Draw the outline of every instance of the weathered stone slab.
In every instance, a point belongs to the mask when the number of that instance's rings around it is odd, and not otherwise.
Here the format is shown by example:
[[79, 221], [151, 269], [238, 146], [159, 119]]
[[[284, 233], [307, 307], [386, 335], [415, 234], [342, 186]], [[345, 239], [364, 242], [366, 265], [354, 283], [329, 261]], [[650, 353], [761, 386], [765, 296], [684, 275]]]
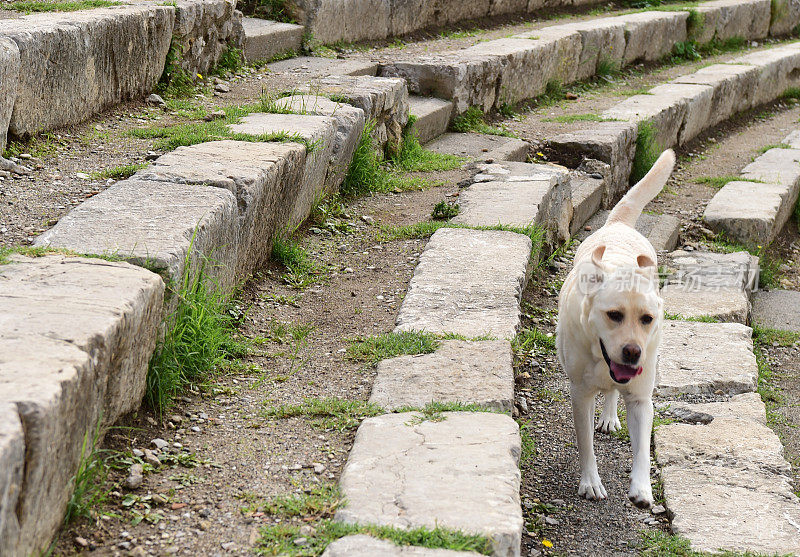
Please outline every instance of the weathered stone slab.
[[306, 153], [303, 146], [295, 143], [247, 142], [224, 140], [183, 147], [161, 156], [145, 169], [138, 172], [135, 177], [139, 179], [224, 188], [235, 196], [238, 210], [238, 250], [236, 277], [245, 277], [269, 259], [273, 237], [290, 221], [290, 209], [300, 192], [298, 186], [302, 184]]
[[800, 2], [792, 0], [778, 0], [772, 3], [772, 14], [769, 31], [769, 35], [773, 37], [789, 35], [800, 20]]
[[20, 54], [15, 42], [7, 38], [0, 37], [0, 153], [2, 153], [6, 146], [7, 134], [16, 97], [19, 78], [20, 64]]
[[661, 291], [666, 312], [686, 318], [709, 316], [721, 321], [730, 321], [745, 324], [749, 321], [750, 308], [749, 295], [758, 283], [759, 266], [758, 258], [746, 252], [740, 252], [729, 254], [679, 250], [669, 254], [665, 262], [670, 272]]
[[379, 362], [370, 401], [388, 410], [394, 410], [405, 407], [423, 407], [431, 402], [456, 402], [481, 405], [510, 413], [513, 405], [514, 375], [511, 347], [508, 341], [453, 341], [442, 341], [435, 353], [393, 358]]
[[[288, 224], [293, 227], [303, 222], [308, 215], [315, 202], [322, 197], [326, 187], [326, 181], [331, 165], [338, 124], [334, 118], [328, 116], [262, 113], [253, 113], [241, 119], [240, 123], [229, 126], [232, 132], [254, 135], [285, 133], [298, 136], [314, 147], [310, 150], [306, 149], [305, 166], [302, 182], [297, 193], [294, 197]], [[333, 166], [338, 170], [338, 160]]]
[[439, 153], [445, 153], [480, 161], [514, 161], [521, 162], [527, 159], [530, 144], [520, 139], [509, 137], [476, 133], [446, 133], [426, 145], [426, 149]]
[[608, 62], [621, 67], [626, 47], [625, 32], [625, 23], [615, 18], [600, 18], [586, 21], [570, 23], [558, 26], [562, 30], [579, 32], [581, 39], [581, 49], [577, 67], [576, 79], [586, 79], [595, 75], [598, 65], [602, 62]]
[[447, 412], [443, 421], [422, 421], [417, 413], [388, 414], [364, 420], [358, 430], [350, 455], [339, 483], [348, 505], [336, 512], [336, 520], [343, 522], [386, 525], [402, 528], [438, 527], [485, 535], [491, 539], [497, 556], [519, 556], [523, 522], [519, 496], [520, 474], [517, 464], [520, 453], [520, 439], [518, 425], [508, 415], [491, 413]]
[[759, 70], [758, 84], [753, 101], [753, 107], [777, 99], [788, 87], [795, 87], [800, 85], [800, 49], [796, 43], [786, 45], [751, 53], [728, 61], [733, 64], [742, 64], [755, 66]]
[[246, 60], [251, 63], [253, 62], [270, 60], [277, 55], [293, 52], [299, 52], [302, 47], [304, 28], [299, 25], [278, 22], [255, 18], [244, 17], [242, 21], [245, 37], [243, 53]]
[[304, 78], [334, 75], [367, 76], [375, 76], [379, 64], [365, 60], [353, 60], [329, 58], [314, 56], [300, 56], [285, 60], [274, 62], [267, 65], [268, 70], [272, 73], [285, 73], [296, 74]]
[[573, 216], [570, 225], [570, 235], [576, 235], [593, 215], [599, 210], [602, 204], [602, 199], [605, 187], [605, 183], [603, 179], [594, 178], [584, 173], [576, 172], [570, 174], [570, 183], [573, 211]]
[[513, 162], [505, 163], [478, 164], [480, 172], [474, 179], [475, 183], [460, 192], [459, 199], [460, 213], [451, 221], [475, 227], [502, 225], [524, 228], [531, 225], [538, 225], [546, 231], [545, 241], [551, 245], [569, 238], [569, 224], [572, 217], [571, 191], [568, 170], [559, 166]]
[[753, 321], [764, 327], [800, 333], [800, 292], [784, 290], [771, 290], [769, 291], [758, 291], [754, 294], [753, 305]]
[[723, 40], [735, 37], [740, 37], [748, 40], [765, 38], [769, 32], [771, 13], [770, 0], [718, 0], [710, 2], [705, 2], [695, 9], [704, 16], [704, 28], [698, 37], [699, 42], [705, 43], [714, 38]]
[[189, 262], [188, 272], [192, 277], [202, 266], [206, 277], [225, 293], [235, 285], [238, 243], [238, 215], [236, 199], [230, 191], [219, 188], [136, 179], [132, 178], [115, 184], [99, 194], [83, 202], [60, 220], [56, 226], [36, 239], [36, 246], [68, 249], [80, 253], [118, 256], [134, 263], [156, 269], [177, 285], [181, 284], [187, 258]]
[[328, 545], [322, 557], [373, 557], [377, 556], [392, 557], [476, 557], [480, 554], [472, 552], [465, 552], [442, 549], [432, 549], [416, 546], [398, 546], [389, 541], [381, 540], [365, 535], [351, 535], [339, 539]]
[[[648, 239], [656, 251], [667, 251], [675, 248], [680, 234], [680, 220], [670, 215], [659, 215], [642, 213], [637, 221], [635, 229]], [[578, 239], [583, 240], [606, 223], [610, 211], [603, 210], [598, 212], [584, 225], [590, 230], [580, 230], [577, 235]]]
[[759, 71], [755, 66], [737, 64], [715, 64], [701, 69], [694, 73], [676, 78], [675, 83], [706, 85], [713, 88], [707, 126], [713, 126], [727, 119], [737, 113], [753, 107], [758, 85]]
[[552, 159], [571, 168], [577, 168], [586, 157], [600, 161], [609, 165], [611, 173], [606, 182], [602, 206], [608, 208], [613, 207], [629, 188], [629, 179], [636, 147], [637, 129], [635, 122], [599, 122], [591, 127], [556, 136], [548, 141], [548, 147], [553, 153]]
[[446, 132], [448, 127], [453, 110], [453, 102], [431, 97], [421, 97], [413, 95], [409, 97], [410, 115], [417, 117], [412, 126], [412, 133], [415, 133], [420, 143], [427, 143]]
[[[743, 181], [760, 181], [775, 184], [779, 184], [788, 188], [797, 188], [800, 181], [800, 149], [773, 148], [768, 150], [742, 169], [741, 174]], [[790, 200], [789, 204], [792, 209], [793, 205]], [[795, 190], [794, 197], [798, 195]]]
[[364, 0], [344, 2], [340, 0], [296, 0], [292, 3], [292, 11], [299, 24], [307, 28], [314, 38], [324, 44], [331, 44], [339, 41], [350, 42], [388, 37], [391, 26], [391, 3], [386, 0]]
[[[19, 50], [20, 67], [16, 98], [8, 130], [14, 135], [23, 137], [69, 124], [78, 123], [110, 106], [132, 98], [143, 97], [152, 90], [162, 73], [173, 30], [174, 7], [147, 4], [115, 7], [68, 13], [40, 13], [13, 19], [0, 20], [0, 35], [14, 42]], [[3, 70], [7, 79], [13, 76], [8, 70]]]
[[113, 424], [121, 415], [138, 408], [144, 393], [148, 362], [154, 349], [162, 314], [164, 286], [162, 279], [149, 271], [123, 263], [113, 263], [101, 260], [54, 255], [37, 258], [14, 256], [11, 263], [0, 266], [0, 421], [3, 432], [0, 442], [0, 492], [4, 510], [0, 512], [0, 547], [4, 555], [32, 555], [44, 551], [57, 528], [61, 526], [85, 437], [91, 443], [96, 428]]
[[376, 121], [373, 136], [380, 146], [384, 147], [389, 154], [399, 149], [402, 139], [402, 132], [408, 120], [409, 113], [408, 90], [405, 81], [398, 79], [364, 76], [347, 76], [341, 75], [324, 77], [301, 89], [316, 95], [335, 95], [339, 101], [343, 101], [363, 110], [366, 119]]
[[509, 339], [515, 336], [519, 323], [519, 300], [527, 278], [527, 268], [530, 256], [531, 240], [526, 236], [509, 232], [443, 228], [437, 231], [431, 238], [422, 254], [397, 318], [397, 331], [425, 331], [436, 334], [455, 333], [470, 338], [487, 335], [500, 339]]
[[331, 117], [336, 120], [336, 132], [328, 168], [325, 179], [325, 190], [329, 193], [337, 192], [344, 179], [365, 125], [365, 118], [363, 110], [350, 105], [337, 102], [326, 97], [311, 95], [293, 95], [276, 100], [276, 105], [283, 108], [289, 109], [301, 114], [311, 114]]
[[766, 426], [766, 411], [764, 403], [758, 393], [753, 392], [736, 395], [725, 401], [721, 402], [701, 403], [693, 404], [676, 401], [669, 402], [668, 414], [671, 409], [686, 409], [693, 412], [707, 414], [714, 418], [723, 417], [750, 420], [759, 424]]
[[663, 12], [651, 11], [623, 15], [615, 19], [624, 23], [625, 29], [625, 46], [623, 60], [623, 65], [627, 65], [637, 61], [657, 61], [672, 52], [675, 43], [685, 41], [687, 37], [687, 26], [688, 12]]
[[752, 351], [751, 328], [737, 323], [710, 323], [664, 320], [663, 325], [663, 335], [658, 366], [658, 377], [655, 392], [658, 397], [674, 397], [685, 394], [721, 393], [731, 395], [755, 390], [758, 371], [755, 357]]
[[751, 245], [768, 245], [777, 235], [788, 217], [791, 207], [791, 199], [797, 197], [797, 187], [790, 189], [782, 185], [741, 181], [734, 181], [728, 183], [716, 193], [706, 207], [703, 216], [706, 223], [716, 231], [724, 231], [731, 240]]
[[176, 0], [175, 5], [175, 20], [172, 41], [181, 48], [180, 65], [192, 75], [197, 73], [205, 74], [216, 65], [225, 51], [230, 47], [243, 49], [245, 37], [242, 21], [242, 14], [236, 8], [236, 0]]

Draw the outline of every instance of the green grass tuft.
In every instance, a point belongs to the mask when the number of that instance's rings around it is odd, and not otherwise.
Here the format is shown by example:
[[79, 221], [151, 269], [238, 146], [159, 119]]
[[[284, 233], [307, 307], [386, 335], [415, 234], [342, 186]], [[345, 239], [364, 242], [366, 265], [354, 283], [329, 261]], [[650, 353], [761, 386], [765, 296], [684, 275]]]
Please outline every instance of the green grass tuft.
[[800, 87], [789, 87], [782, 93], [781, 98], [786, 99], [791, 99], [800, 100]]
[[670, 313], [665, 311], [665, 319], [670, 320], [675, 320], [697, 322], [717, 323], [721, 321], [719, 319], [709, 315], [691, 316], [685, 316], [680, 314], [674, 313]]
[[100, 427], [99, 422], [93, 432], [85, 432], [78, 469], [72, 478], [73, 490], [67, 505], [64, 521], [66, 526], [77, 518], [82, 517], [90, 518], [93, 510], [106, 500], [107, 494], [104, 485], [107, 474], [107, 469], [104, 461], [101, 457], [100, 440]]
[[2, 8], [27, 14], [45, 12], [69, 12], [114, 6], [122, 4], [121, 2], [106, 0], [37, 0], [25, 1], [23, 0], [2, 4]]
[[435, 205], [430, 217], [436, 220], [446, 220], [454, 217], [458, 215], [460, 211], [460, 204], [450, 204], [445, 201], [441, 201]]
[[281, 277], [288, 285], [294, 288], [301, 289], [318, 282], [324, 277], [327, 270], [325, 266], [313, 260], [305, 249], [292, 239], [284, 237], [278, 237], [273, 240], [272, 258], [282, 264], [287, 270]]
[[549, 336], [545, 333], [535, 328], [524, 329], [518, 333], [512, 342], [512, 347], [515, 353], [555, 353], [556, 349], [556, 340], [554, 335]]
[[595, 75], [600, 78], [608, 78], [619, 72], [620, 68], [619, 62], [604, 56], [598, 60]]
[[263, 414], [267, 417], [279, 419], [284, 419], [292, 417], [308, 417], [312, 426], [321, 429], [334, 429], [340, 431], [344, 431], [357, 428], [361, 421], [365, 418], [385, 414], [384, 410], [378, 405], [362, 401], [333, 398], [324, 398], [320, 399], [308, 398], [299, 404], [288, 404], [264, 408]]
[[705, 25], [705, 15], [694, 8], [691, 8], [687, 10], [689, 14], [687, 21], [687, 35], [690, 40], [695, 40], [701, 35]]
[[350, 359], [375, 363], [381, 360], [403, 355], [425, 354], [433, 352], [439, 347], [438, 336], [430, 333], [410, 332], [401, 332], [399, 333], [387, 333], [369, 337], [352, 340], [347, 349], [347, 354]]
[[117, 166], [105, 169], [101, 171], [92, 173], [92, 177], [96, 179], [126, 179], [130, 177], [140, 170], [148, 166], [149, 163], [132, 163], [132, 164]]
[[630, 182], [633, 184], [641, 180], [650, 169], [661, 154], [662, 150], [661, 146], [656, 141], [657, 130], [651, 122], [645, 121], [639, 123], [636, 144], [636, 148], [631, 175]]
[[216, 74], [221, 75], [227, 72], [234, 73], [245, 67], [245, 62], [242, 49], [237, 48], [229, 44], [223, 51], [213, 71]]
[[450, 154], [438, 153], [424, 149], [412, 129], [412, 125], [415, 119], [412, 115], [404, 131], [401, 148], [396, 157], [389, 159], [393, 167], [397, 170], [408, 172], [424, 172], [445, 171], [458, 168], [464, 164], [465, 159]]
[[611, 118], [605, 118], [595, 114], [587, 113], [589, 114], [578, 114], [562, 115], [550, 118], [546, 118], [545, 121], [550, 121], [564, 123], [571, 123], [584, 121], [597, 122], [603, 122], [618, 121], [617, 119]]
[[784, 143], [779, 143], [777, 144], [771, 144], [765, 145], [759, 148], [758, 151], [759, 154], [763, 154], [770, 150], [775, 149], [789, 149], [793, 148], [789, 145]]
[[336, 484], [322, 483], [313, 486], [309, 489], [298, 494], [286, 495], [280, 495], [272, 498], [264, 505], [263, 510], [266, 514], [285, 518], [298, 517], [331, 517], [343, 503], [344, 499]]
[[705, 184], [711, 187], [719, 189], [723, 187], [730, 182], [743, 180], [741, 176], [727, 175], [721, 176], [705, 176], [696, 178], [693, 182], [700, 184]]
[[484, 115], [480, 108], [476, 106], [472, 106], [463, 113], [454, 119], [452, 125], [452, 129], [457, 132], [474, 132], [492, 135], [514, 137], [514, 134], [505, 129], [491, 126], [487, 124], [484, 119]]

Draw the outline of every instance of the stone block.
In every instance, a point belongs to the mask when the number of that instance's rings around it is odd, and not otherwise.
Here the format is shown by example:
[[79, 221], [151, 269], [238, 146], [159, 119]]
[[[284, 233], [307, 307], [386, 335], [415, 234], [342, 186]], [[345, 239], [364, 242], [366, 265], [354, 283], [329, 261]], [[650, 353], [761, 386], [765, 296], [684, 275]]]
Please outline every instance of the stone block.
[[758, 85], [759, 73], [757, 68], [748, 65], [734, 64], [715, 64], [701, 69], [694, 73], [676, 78], [673, 83], [704, 85], [710, 86], [713, 90], [707, 123], [708, 127], [714, 126], [729, 118], [737, 113], [753, 107]]
[[514, 337], [520, 322], [519, 307], [521, 294], [527, 279], [527, 269], [531, 253], [531, 240], [526, 236], [510, 232], [443, 228], [434, 233], [423, 252], [398, 315], [396, 331], [424, 331], [437, 334], [455, 333], [471, 338], [487, 335], [499, 339], [509, 339]]
[[663, 287], [660, 294], [664, 300], [664, 308], [667, 313], [682, 318], [692, 318], [711, 317], [720, 321], [747, 324], [750, 311], [750, 303], [748, 298], [741, 290], [730, 288], [722, 288], [711, 290], [691, 290], [682, 285], [669, 284]]
[[366, 60], [325, 58], [317, 56], [300, 56], [270, 63], [266, 68], [272, 73], [283, 73], [296, 75], [300, 78], [312, 78], [333, 75], [368, 76], [375, 76], [379, 64]]
[[7, 38], [0, 37], [0, 154], [4, 151], [7, 139], [7, 134], [17, 93], [20, 68], [20, 52], [15, 42]]
[[238, 215], [236, 199], [231, 192], [221, 188], [205, 188], [189, 184], [181, 184], [132, 178], [114, 184], [103, 192], [83, 202], [61, 219], [56, 226], [38, 237], [35, 242], [36, 246], [68, 249], [78, 253], [115, 256], [157, 270], [176, 285], [181, 285], [185, 274], [193, 278], [202, 269], [206, 280], [222, 292], [228, 292], [235, 285], [238, 244]]
[[703, 394], [719, 392], [730, 395], [755, 391], [758, 370], [755, 357], [752, 351], [751, 328], [737, 323], [708, 323], [665, 320], [663, 324], [663, 335], [658, 364], [658, 376], [655, 392], [658, 397], [675, 397], [686, 394]]
[[197, 73], [205, 74], [216, 65], [225, 51], [230, 47], [242, 49], [245, 43], [245, 35], [242, 22], [242, 14], [236, 8], [236, 0], [177, 0], [175, 4], [175, 20], [172, 40], [181, 50], [180, 66], [192, 75]]
[[[154, 87], [162, 74], [173, 31], [174, 7], [148, 4], [113, 7], [68, 13], [51, 12], [34, 14], [15, 19], [0, 20], [0, 35], [14, 42], [19, 51], [19, 80], [9, 127], [11, 134], [22, 137], [83, 121], [92, 115], [121, 102], [146, 96]], [[13, 72], [10, 65], [3, 72], [10, 80]], [[4, 56], [3, 62], [15, 60], [17, 55]]]
[[772, 14], [769, 31], [769, 36], [773, 37], [789, 35], [793, 30], [800, 20], [800, 0], [778, 0], [775, 2], [771, 2]]
[[672, 52], [675, 43], [687, 40], [687, 26], [688, 12], [669, 12], [647, 11], [643, 12], [628, 14], [615, 18], [624, 24], [625, 49], [622, 61], [624, 66], [639, 61], [655, 62]]
[[615, 18], [600, 18], [581, 22], [570, 23], [558, 26], [562, 29], [579, 33], [581, 38], [581, 49], [578, 61], [576, 76], [577, 80], [588, 79], [596, 74], [598, 67], [601, 63], [611, 64], [618, 68], [622, 66], [626, 46], [625, 33], [625, 23]]
[[378, 556], [393, 557], [476, 557], [480, 554], [472, 552], [465, 552], [442, 549], [432, 549], [416, 546], [399, 546], [389, 541], [376, 539], [366, 535], [360, 534], [343, 537], [329, 544], [321, 557], [373, 557]]
[[756, 91], [753, 100], [753, 107], [776, 100], [788, 87], [796, 87], [800, 85], [800, 47], [794, 43], [786, 45], [755, 52], [730, 60], [729, 63], [755, 66], [759, 72]]
[[573, 216], [570, 225], [570, 235], [574, 235], [578, 233], [592, 216], [599, 210], [602, 204], [602, 198], [605, 187], [605, 183], [603, 179], [596, 179], [587, 174], [580, 172], [575, 172], [570, 174], [570, 183], [573, 211]]
[[[678, 241], [680, 232], [680, 220], [670, 215], [658, 215], [643, 213], [638, 219], [635, 227], [651, 244], [656, 251], [668, 251], [674, 249]], [[576, 237], [582, 241], [605, 224], [610, 211], [603, 210], [598, 212], [585, 224], [590, 230], [580, 230]]]
[[413, 134], [415, 133], [420, 143], [425, 144], [443, 134], [447, 131], [451, 117], [453, 113], [453, 102], [432, 97], [427, 97], [409, 96], [410, 115], [417, 117], [411, 128]]
[[426, 145], [427, 149], [434, 152], [454, 155], [477, 161], [514, 161], [521, 162], [527, 159], [530, 144], [517, 138], [477, 133], [446, 133]]
[[725, 401], [705, 403], [691, 403], [672, 401], [668, 403], [667, 413], [674, 409], [685, 409], [693, 412], [706, 414], [715, 419], [719, 417], [749, 420], [765, 426], [767, 425], [765, 404], [758, 393], [752, 392], [736, 395]]
[[247, 142], [224, 140], [183, 147], [161, 156], [148, 167], [138, 172], [134, 177], [142, 180], [169, 182], [192, 185], [197, 187], [212, 186], [228, 190], [235, 198], [238, 211], [238, 251], [236, 277], [244, 278], [265, 263], [270, 257], [272, 240], [289, 222], [291, 209], [302, 185], [306, 154], [303, 146], [297, 143]]
[[475, 404], [510, 413], [513, 405], [514, 376], [511, 346], [508, 341], [466, 341], [450, 340], [443, 341], [434, 353], [393, 358], [379, 362], [370, 401], [388, 410], [395, 410], [405, 407], [422, 407], [432, 402]]
[[510, 416], [494, 413], [446, 412], [442, 421], [426, 421], [417, 413], [388, 414], [364, 420], [359, 428], [347, 463], [341, 476], [340, 485], [348, 504], [336, 512], [335, 520], [348, 523], [385, 525], [405, 529], [420, 527], [453, 529], [488, 537], [493, 543], [495, 556], [519, 556], [523, 523], [519, 496], [520, 474], [517, 464], [520, 454], [519, 428]]
[[98, 427], [100, 435], [121, 416], [138, 408], [144, 393], [148, 363], [157, 339], [162, 316], [164, 287], [162, 279], [149, 271], [123, 263], [58, 255], [33, 258], [14, 256], [9, 264], [0, 266], [0, 421], [3, 433], [0, 437], [0, 495], [3, 499], [3, 509], [0, 513], [0, 547], [5, 555], [32, 555], [45, 551], [54, 532], [62, 525], [65, 510], [73, 487], [71, 480], [79, 465], [84, 440], [91, 444]]
[[775, 290], [765, 291], [755, 292], [753, 302], [753, 321], [764, 327], [775, 329], [800, 333], [800, 292], [785, 290]]
[[301, 51], [304, 30], [303, 26], [287, 23], [283, 23], [261, 19], [247, 17], [242, 19], [243, 28], [245, 36], [243, 53], [246, 60], [251, 63], [270, 60], [277, 55]]
[[705, 29], [700, 36], [703, 42], [707, 42], [713, 38], [723, 40], [736, 37], [740, 37], [747, 40], [762, 39], [768, 35], [770, 25], [771, 13], [770, 0], [715, 0], [710, 2], [706, 2], [696, 8], [698, 12], [705, 16]]

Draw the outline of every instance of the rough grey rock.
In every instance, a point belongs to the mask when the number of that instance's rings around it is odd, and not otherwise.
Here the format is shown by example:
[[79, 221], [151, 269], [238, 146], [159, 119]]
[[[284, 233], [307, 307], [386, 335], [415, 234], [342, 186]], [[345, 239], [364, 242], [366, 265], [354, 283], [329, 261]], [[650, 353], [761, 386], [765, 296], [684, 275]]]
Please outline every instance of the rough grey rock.
[[367, 76], [376, 76], [378, 64], [367, 60], [358, 60], [327, 58], [316, 56], [299, 56], [268, 64], [267, 69], [272, 73], [281, 73], [294, 74], [304, 78], [334, 75]]
[[548, 148], [553, 151], [553, 159], [569, 168], [576, 168], [587, 158], [595, 159], [609, 165], [611, 170], [611, 175], [606, 181], [606, 186], [603, 196], [602, 206], [606, 208], [613, 207], [629, 188], [629, 180], [636, 148], [637, 130], [636, 124], [629, 122], [599, 122], [591, 127], [555, 136], [548, 141]]
[[625, 22], [615, 18], [600, 18], [586, 21], [570, 23], [558, 26], [561, 30], [578, 32], [581, 39], [581, 49], [575, 79], [579, 80], [586, 79], [595, 75], [598, 65], [602, 62], [606, 62], [621, 66], [626, 47], [625, 32]]
[[[145, 97], [154, 87], [162, 73], [173, 30], [173, 7], [143, 4], [65, 13], [52, 12], [29, 15], [16, 19], [0, 20], [0, 35], [14, 42], [19, 50], [20, 67], [16, 98], [8, 130], [15, 136], [23, 137], [70, 124], [78, 123], [108, 107], [126, 100]], [[4, 69], [4, 77], [11, 78], [13, 70]]]
[[[337, 120], [327, 116], [265, 113], [253, 113], [241, 119], [240, 123], [231, 125], [230, 130], [235, 133], [249, 134], [256, 136], [264, 134], [286, 134], [299, 137], [315, 147], [310, 151], [306, 150], [304, 175], [299, 190], [294, 197], [289, 219], [289, 227], [293, 227], [303, 222], [308, 215], [314, 203], [321, 198], [326, 188], [326, 179], [331, 168], [338, 124]], [[333, 162], [333, 168], [338, 168], [339, 160]]]
[[756, 91], [753, 100], [753, 107], [777, 99], [788, 87], [797, 87], [800, 83], [800, 47], [795, 43], [790, 44], [752, 53], [730, 60], [731, 64], [742, 64], [755, 66], [758, 70], [759, 74]]
[[269, 259], [273, 237], [290, 221], [290, 212], [303, 184], [303, 171], [305, 167], [305, 148], [297, 143], [247, 142], [224, 140], [183, 147], [161, 156], [149, 166], [135, 174], [138, 179], [224, 188], [235, 196], [238, 213], [238, 251], [236, 277], [245, 277]]
[[676, 78], [673, 83], [704, 85], [712, 87], [712, 94], [707, 125], [714, 126], [737, 113], [753, 107], [758, 83], [759, 73], [757, 68], [749, 65], [735, 64], [716, 64], [700, 69], [694, 73]]
[[336, 120], [336, 132], [328, 168], [325, 179], [325, 193], [333, 193], [337, 191], [344, 179], [365, 125], [365, 116], [363, 110], [350, 105], [337, 102], [326, 97], [311, 95], [293, 95], [276, 100], [276, 105], [303, 114], [311, 114], [331, 117]]
[[545, 232], [545, 241], [549, 246], [565, 241], [569, 236], [569, 224], [573, 213], [568, 169], [552, 165], [513, 162], [506, 163], [478, 164], [479, 174], [474, 178], [475, 183], [460, 192], [459, 199], [461, 211], [451, 222], [477, 227], [503, 225], [523, 228], [538, 224]]
[[[642, 213], [636, 223], [636, 230], [648, 239], [656, 251], [666, 251], [674, 249], [678, 241], [680, 230], [680, 220], [670, 215], [657, 215]], [[577, 235], [578, 239], [582, 240], [604, 225], [610, 212], [606, 210], [597, 212], [586, 224], [589, 230], [580, 230]]]
[[571, 194], [573, 209], [573, 216], [570, 225], [570, 235], [576, 235], [588, 221], [600, 209], [605, 186], [605, 180], [594, 178], [590, 175], [582, 172], [572, 172], [569, 179], [570, 181]]
[[246, 60], [251, 63], [270, 60], [277, 55], [301, 51], [304, 30], [303, 26], [254, 18], [244, 17], [242, 23], [245, 36], [243, 54]]
[[192, 75], [197, 73], [204, 74], [217, 64], [223, 53], [231, 46], [242, 50], [245, 36], [242, 24], [242, 13], [235, 9], [236, 0], [177, 0], [175, 7], [175, 20], [172, 40], [181, 50], [180, 66]]
[[422, 415], [415, 413], [388, 414], [364, 420], [359, 428], [339, 485], [349, 504], [336, 512], [335, 520], [349, 523], [388, 525], [405, 529], [422, 526], [447, 528], [484, 535], [491, 539], [497, 556], [519, 556], [523, 523], [519, 496], [520, 474], [517, 464], [520, 454], [519, 428], [510, 416], [494, 413], [447, 412], [443, 421], [422, 421]]
[[700, 403], [694, 404], [682, 402], [672, 401], [668, 403], [670, 407], [668, 411], [684, 408], [690, 411], [707, 414], [714, 418], [721, 417], [747, 419], [766, 426], [766, 412], [764, 403], [758, 393], [751, 392], [736, 395], [723, 402]]
[[403, 130], [408, 120], [409, 112], [408, 89], [404, 80], [379, 77], [343, 75], [333, 75], [315, 80], [313, 84], [300, 89], [318, 95], [335, 95], [337, 100], [346, 102], [364, 111], [365, 118], [374, 120], [376, 124], [372, 136], [389, 155], [400, 149]]
[[456, 402], [481, 405], [510, 413], [513, 405], [514, 376], [511, 347], [508, 341], [451, 341], [443, 341], [434, 353], [409, 356], [401, 356], [379, 362], [370, 401], [388, 410], [394, 410], [405, 407], [423, 407], [431, 402]]
[[689, 289], [685, 285], [669, 284], [662, 287], [661, 294], [664, 301], [664, 309], [667, 313], [678, 316], [682, 319], [693, 318], [711, 317], [720, 321], [747, 324], [751, 306], [748, 297], [742, 290], [725, 287], [713, 289]]
[[[132, 262], [159, 270], [176, 285], [182, 284], [185, 270], [191, 278], [202, 268], [207, 279], [224, 293], [234, 287], [238, 244], [238, 215], [236, 199], [231, 192], [221, 188], [172, 183], [131, 178], [113, 185], [101, 193], [83, 202], [61, 219], [56, 226], [36, 239], [36, 246], [68, 249], [80, 253], [117, 256]], [[189, 269], [184, 269], [188, 257]]]
[[438, 334], [455, 333], [470, 338], [487, 335], [500, 339], [509, 339], [515, 336], [519, 323], [519, 300], [527, 278], [527, 270], [531, 249], [531, 240], [526, 236], [510, 232], [444, 228], [437, 231], [431, 238], [423, 252], [398, 315], [396, 331], [425, 331]]
[[0, 37], [0, 154], [4, 151], [7, 139], [7, 133], [17, 93], [20, 67], [20, 53], [16, 43], [6, 37]]
[[773, 37], [789, 35], [800, 20], [800, 3], [796, 0], [779, 0], [773, 4], [773, 9], [769, 31], [769, 35]]
[[374, 557], [379, 555], [386, 557], [465, 557], [472, 556], [476, 557], [480, 554], [470, 552], [465, 552], [442, 549], [432, 549], [416, 546], [399, 546], [389, 541], [377, 539], [366, 535], [361, 534], [347, 536], [339, 539], [328, 545], [322, 557]]
[[688, 12], [668, 12], [649, 11], [637, 13], [628, 14], [615, 18], [624, 23], [625, 35], [625, 47], [623, 59], [623, 64], [627, 65], [637, 61], [657, 61], [672, 52], [675, 43], [685, 41], [687, 37], [687, 26]]
[[0, 440], [0, 494], [3, 504], [0, 514], [0, 549], [3, 555], [31, 555], [44, 551], [57, 528], [61, 525], [85, 438], [91, 443], [98, 426], [101, 434], [122, 415], [139, 407], [144, 391], [148, 363], [155, 344], [162, 315], [164, 284], [158, 276], [146, 270], [123, 263], [56, 255], [33, 258], [12, 256], [12, 263], [0, 266], [0, 421], [3, 425]]
[[516, 138], [478, 133], [445, 133], [426, 145], [426, 149], [439, 153], [450, 154], [478, 161], [512, 161], [521, 162], [527, 159], [530, 144], [522, 140]]
[[448, 127], [453, 110], [453, 102], [431, 97], [419, 97], [413, 95], [409, 97], [410, 115], [417, 117], [411, 128], [413, 134], [415, 133], [420, 143], [425, 144], [446, 132]]
[[710, 2], [706, 2], [697, 7], [697, 11], [704, 16], [704, 28], [698, 37], [699, 42], [707, 42], [713, 38], [723, 40], [735, 37], [739, 37], [749, 40], [765, 38], [768, 34], [770, 25], [771, 9], [769, 0], [717, 0]]
[[753, 303], [753, 321], [762, 326], [774, 329], [796, 332], [800, 333], [800, 292], [784, 290], [771, 290], [769, 291], [759, 291], [754, 294]]
[[738, 323], [708, 323], [665, 320], [663, 324], [663, 335], [658, 366], [658, 378], [655, 390], [657, 397], [666, 398], [687, 394], [699, 394], [720, 392], [730, 395], [754, 391], [758, 374], [757, 364], [752, 350], [751, 329]]

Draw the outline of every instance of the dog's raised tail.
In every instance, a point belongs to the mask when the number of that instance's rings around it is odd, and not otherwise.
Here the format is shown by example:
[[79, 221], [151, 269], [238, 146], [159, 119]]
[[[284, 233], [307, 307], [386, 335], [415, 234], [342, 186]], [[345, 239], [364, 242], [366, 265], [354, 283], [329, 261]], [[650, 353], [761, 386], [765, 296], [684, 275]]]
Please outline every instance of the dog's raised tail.
[[672, 149], [668, 149], [662, 153], [647, 174], [629, 190], [612, 210], [608, 216], [607, 223], [620, 222], [634, 227], [638, 218], [647, 204], [658, 195], [666, 183], [673, 170], [676, 159]]

